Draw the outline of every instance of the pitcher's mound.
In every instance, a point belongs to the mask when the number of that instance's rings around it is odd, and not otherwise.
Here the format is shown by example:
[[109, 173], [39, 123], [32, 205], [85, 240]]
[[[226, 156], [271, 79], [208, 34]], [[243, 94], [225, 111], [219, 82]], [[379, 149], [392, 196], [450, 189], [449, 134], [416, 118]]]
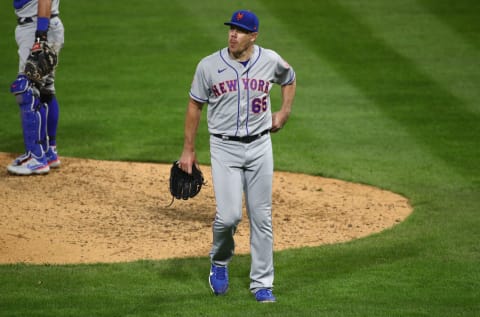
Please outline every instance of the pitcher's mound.
[[[201, 168], [208, 183], [195, 198], [185, 201], [176, 200], [171, 207], [166, 207], [171, 201], [168, 185], [170, 165], [159, 164], [103, 161], [62, 157], [62, 166], [45, 176], [10, 176], [5, 168], [14, 158], [14, 154], [0, 153], [0, 263], [50, 263], [55, 264], [129, 261], [141, 259], [161, 259], [177, 257], [208, 256], [212, 237], [211, 227], [215, 212], [215, 205], [210, 167], [205, 166]], [[341, 242], [366, 236], [393, 226], [407, 217], [412, 211], [407, 199], [397, 194], [369, 186], [307, 175], [281, 172], [275, 172], [273, 191], [273, 219], [275, 250]], [[249, 252], [249, 235], [248, 218], [244, 216], [235, 236], [237, 254]]]

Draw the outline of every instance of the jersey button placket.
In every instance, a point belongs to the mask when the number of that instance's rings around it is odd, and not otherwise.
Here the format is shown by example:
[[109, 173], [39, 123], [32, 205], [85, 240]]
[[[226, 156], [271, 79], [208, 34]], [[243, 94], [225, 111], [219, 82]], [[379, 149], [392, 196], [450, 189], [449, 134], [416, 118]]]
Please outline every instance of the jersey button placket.
[[243, 130], [243, 134], [241, 135], [246, 135], [248, 131], [248, 127], [247, 124], [249, 107], [248, 102], [248, 85], [244, 84], [244, 79], [248, 84], [248, 77], [245, 77], [242, 81], [241, 87], [240, 110], [240, 114], [241, 130]]

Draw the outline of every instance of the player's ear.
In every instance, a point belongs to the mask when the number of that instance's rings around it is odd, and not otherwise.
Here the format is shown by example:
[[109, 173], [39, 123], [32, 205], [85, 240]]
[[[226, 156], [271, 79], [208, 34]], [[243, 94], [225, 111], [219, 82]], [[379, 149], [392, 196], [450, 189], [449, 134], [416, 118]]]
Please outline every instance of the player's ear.
[[253, 42], [255, 42], [257, 38], [258, 34], [258, 32], [253, 32], [252, 34], [251, 32], [251, 37], [250, 41]]

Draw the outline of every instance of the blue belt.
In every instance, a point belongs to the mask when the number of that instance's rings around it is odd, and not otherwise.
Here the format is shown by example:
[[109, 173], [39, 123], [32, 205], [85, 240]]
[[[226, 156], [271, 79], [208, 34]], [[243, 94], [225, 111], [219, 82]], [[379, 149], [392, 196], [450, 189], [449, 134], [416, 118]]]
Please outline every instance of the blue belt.
[[223, 139], [221, 140], [235, 141], [245, 143], [250, 143], [256, 140], [262, 136], [268, 134], [269, 132], [269, 130], [265, 130], [260, 133], [255, 135], [250, 135], [241, 137], [237, 136], [228, 136], [220, 134], [211, 134], [215, 137]]

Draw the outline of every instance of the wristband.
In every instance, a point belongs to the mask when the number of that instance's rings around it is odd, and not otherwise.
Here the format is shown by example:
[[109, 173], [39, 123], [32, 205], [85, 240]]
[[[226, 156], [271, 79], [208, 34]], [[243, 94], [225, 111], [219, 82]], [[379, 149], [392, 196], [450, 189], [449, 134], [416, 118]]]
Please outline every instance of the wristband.
[[49, 27], [49, 20], [51, 20], [47, 17], [38, 17], [37, 20], [37, 31], [47, 31]]

